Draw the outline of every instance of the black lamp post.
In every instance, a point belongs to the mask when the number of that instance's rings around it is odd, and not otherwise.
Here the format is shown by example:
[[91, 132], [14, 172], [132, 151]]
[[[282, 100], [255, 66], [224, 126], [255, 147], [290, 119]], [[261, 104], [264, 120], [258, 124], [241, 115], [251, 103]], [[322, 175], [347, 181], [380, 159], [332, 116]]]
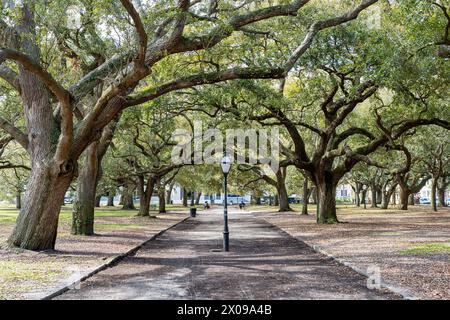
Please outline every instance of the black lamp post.
[[223, 251], [229, 251], [229, 239], [228, 222], [227, 201], [228, 194], [227, 191], [227, 177], [229, 172], [231, 168], [231, 159], [226, 153], [225, 155], [221, 161], [221, 168], [224, 175], [224, 192], [225, 196], [224, 209], [224, 222], [223, 243]]

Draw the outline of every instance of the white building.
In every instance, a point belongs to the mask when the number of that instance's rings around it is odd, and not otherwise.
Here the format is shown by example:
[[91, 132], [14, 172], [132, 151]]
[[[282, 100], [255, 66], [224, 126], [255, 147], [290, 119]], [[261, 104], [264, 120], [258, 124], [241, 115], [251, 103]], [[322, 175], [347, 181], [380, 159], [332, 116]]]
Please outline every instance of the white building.
[[[428, 180], [426, 184], [420, 191], [416, 196], [419, 196], [421, 199], [426, 198], [431, 200], [431, 194], [432, 180]], [[448, 203], [450, 200], [450, 191], [448, 188], [445, 193], [445, 198]], [[436, 197], [438, 200], [438, 193], [436, 190]]]
[[[203, 203], [207, 201], [211, 204], [222, 204], [225, 197], [223, 193], [214, 193], [202, 192], [199, 203]], [[172, 191], [171, 198], [171, 202], [174, 204], [182, 204], [183, 200], [183, 189], [180, 185], [175, 185]], [[236, 204], [242, 201], [246, 203], [250, 203], [251, 199], [251, 195], [244, 195], [228, 194], [228, 204]], [[194, 193], [194, 199], [196, 200], [198, 195], [197, 193]], [[154, 198], [156, 198], [156, 202], [159, 201], [157, 197], [152, 197], [152, 202]], [[188, 204], [192, 200], [188, 197]]]
[[353, 190], [349, 184], [343, 184], [337, 186], [336, 195], [336, 200], [348, 202], [351, 202], [355, 199]]

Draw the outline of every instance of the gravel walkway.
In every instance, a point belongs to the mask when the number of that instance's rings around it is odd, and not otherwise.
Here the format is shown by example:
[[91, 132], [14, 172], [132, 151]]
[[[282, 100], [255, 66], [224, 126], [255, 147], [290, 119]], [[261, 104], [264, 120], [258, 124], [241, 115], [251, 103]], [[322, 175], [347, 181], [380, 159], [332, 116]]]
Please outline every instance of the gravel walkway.
[[178, 225], [147, 245], [132, 256], [123, 260], [115, 266], [99, 273], [81, 284], [81, 289], [74, 289], [56, 298], [59, 299], [398, 299], [399, 297], [388, 292], [367, 289], [364, 277], [326, 257], [315, 252], [303, 243], [265, 221], [248, 213], [234, 212], [230, 214], [230, 253], [220, 252], [222, 241], [222, 216], [219, 208], [205, 212]]

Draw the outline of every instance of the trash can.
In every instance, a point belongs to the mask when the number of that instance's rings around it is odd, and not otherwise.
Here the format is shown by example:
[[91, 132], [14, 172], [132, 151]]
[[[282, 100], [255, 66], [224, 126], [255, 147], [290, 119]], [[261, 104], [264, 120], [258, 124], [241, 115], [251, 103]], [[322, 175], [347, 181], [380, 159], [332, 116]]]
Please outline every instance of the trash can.
[[190, 216], [192, 217], [196, 217], [196, 208], [194, 207], [195, 208], [190, 208]]

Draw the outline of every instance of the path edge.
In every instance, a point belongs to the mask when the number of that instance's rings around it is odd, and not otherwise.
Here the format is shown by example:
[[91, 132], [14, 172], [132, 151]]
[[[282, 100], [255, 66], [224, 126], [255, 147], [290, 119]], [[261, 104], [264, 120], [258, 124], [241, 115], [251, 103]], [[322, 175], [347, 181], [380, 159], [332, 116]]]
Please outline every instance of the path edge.
[[59, 296], [75, 287], [78, 284], [84, 281], [98, 273], [104, 270], [113, 266], [125, 258], [134, 254], [144, 246], [150, 242], [154, 240], [169, 230], [184, 222], [190, 218], [189, 215], [181, 220], [174, 224], [160, 231], [144, 241], [125, 252], [121, 254], [114, 257], [108, 261], [98, 266], [93, 270], [78, 279], [67, 285], [43, 297], [37, 300], [50, 300], [58, 296]]
[[[302, 237], [294, 236], [289, 233], [280, 227], [274, 224], [267, 220], [263, 217], [260, 217], [275, 228], [284, 233], [297, 240], [302, 242], [316, 252], [322, 254], [347, 267], [351, 269], [357, 273], [369, 279], [370, 275], [360, 268], [353, 264], [349, 262], [337, 257], [330, 253], [324, 250], [319, 246], [315, 245], [304, 239]], [[420, 299], [409, 293], [409, 291], [405, 288], [397, 287], [389, 284], [382, 280], [380, 282], [380, 287], [386, 289], [398, 295], [399, 295], [405, 300], [418, 300]], [[249, 211], [253, 214], [256, 212]]]

